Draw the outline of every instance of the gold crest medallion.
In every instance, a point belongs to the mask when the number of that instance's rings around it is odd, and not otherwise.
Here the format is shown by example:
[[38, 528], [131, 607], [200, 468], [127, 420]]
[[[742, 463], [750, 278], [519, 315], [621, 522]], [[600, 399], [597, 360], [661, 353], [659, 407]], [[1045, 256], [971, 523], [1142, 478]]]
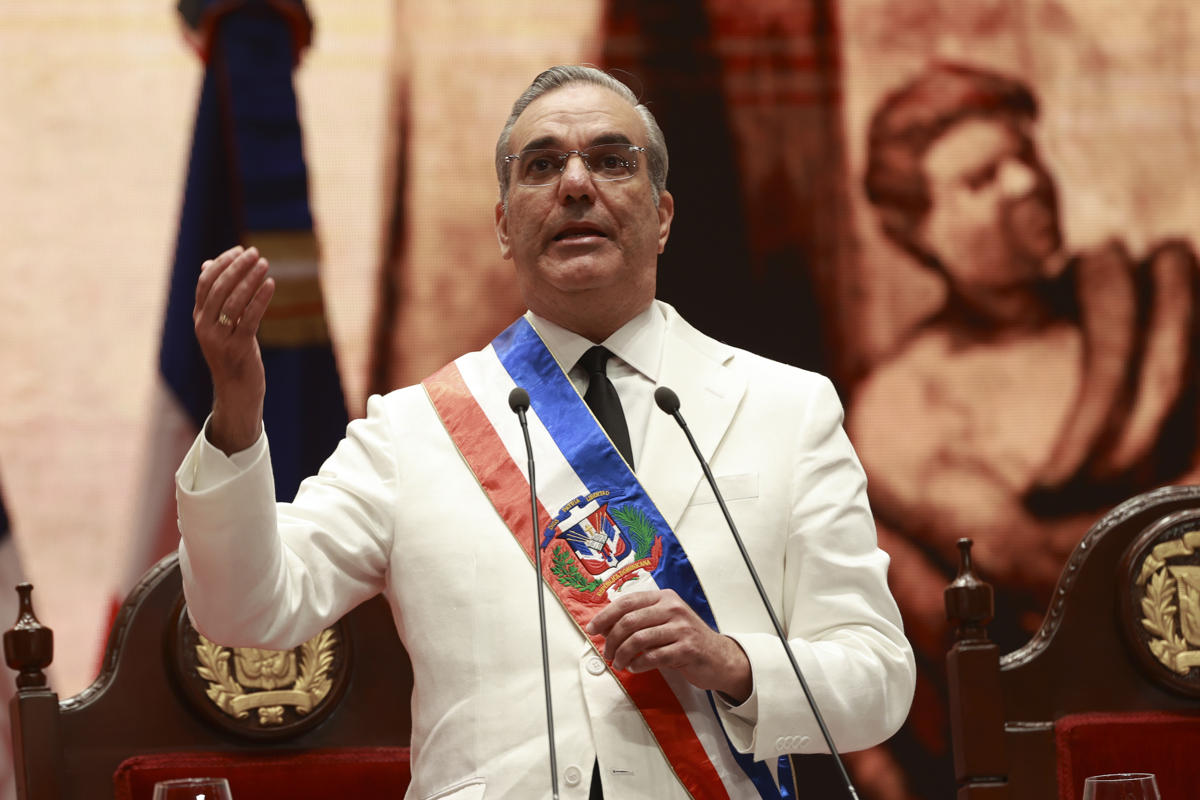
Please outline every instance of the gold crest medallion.
[[226, 647], [211, 641], [196, 631], [186, 613], [186, 604], [181, 602], [175, 614], [171, 644], [179, 683], [197, 712], [212, 723], [238, 734], [257, 739], [285, 739], [319, 723], [335, 705], [347, 682], [350, 651], [348, 633], [342, 620], [292, 650], [278, 651], [245, 647]]
[[1124, 557], [1122, 607], [1126, 633], [1133, 649], [1146, 669], [1168, 688], [1193, 696], [1200, 696], [1200, 511], [1186, 511], [1168, 516], [1146, 530], [1131, 544]]
[[[325, 630], [301, 646], [298, 671], [296, 651], [273, 651], [254, 648], [225, 648], [211, 642], [201, 635], [195, 649], [199, 665], [196, 672], [208, 682], [207, 695], [220, 710], [237, 719], [247, 719], [251, 710], [257, 710], [259, 725], [282, 725], [285, 705], [293, 707], [298, 715], [305, 716], [326, 697], [332, 685], [329, 675], [336, 640], [332, 630]], [[232, 675], [229, 667], [231, 652], [235, 666]]]

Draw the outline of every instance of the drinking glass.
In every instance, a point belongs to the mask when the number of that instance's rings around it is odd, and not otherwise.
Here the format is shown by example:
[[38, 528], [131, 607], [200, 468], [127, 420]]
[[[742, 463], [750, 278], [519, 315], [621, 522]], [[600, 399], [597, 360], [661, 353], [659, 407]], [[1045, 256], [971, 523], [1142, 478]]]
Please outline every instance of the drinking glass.
[[187, 778], [159, 782], [155, 784], [153, 800], [232, 800], [229, 784], [225, 778]]
[[1123, 773], [1089, 777], [1085, 780], [1083, 800], [1160, 800], [1160, 796], [1154, 775], [1149, 773]]

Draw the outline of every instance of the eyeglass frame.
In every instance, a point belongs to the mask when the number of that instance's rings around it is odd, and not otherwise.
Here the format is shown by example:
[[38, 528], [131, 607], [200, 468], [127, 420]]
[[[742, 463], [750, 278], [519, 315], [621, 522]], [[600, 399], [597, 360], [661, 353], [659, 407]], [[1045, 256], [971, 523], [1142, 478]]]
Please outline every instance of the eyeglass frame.
[[559, 184], [572, 154], [580, 157], [588, 173], [595, 181], [607, 183], [627, 180], [635, 177], [638, 173], [639, 161], [635, 158], [631, 160], [633, 168], [630, 175], [618, 178], [600, 178], [593, 172], [587, 156], [588, 151], [603, 147], [625, 147], [632, 151], [643, 153], [648, 153], [647, 148], [624, 142], [609, 142], [594, 145], [580, 150], [563, 151], [552, 148], [528, 148], [517, 153], [505, 156], [504, 160], [507, 166], [519, 160], [524, 153], [535, 152], [561, 153], [564, 157], [557, 172], [557, 177], [549, 183], [541, 184], [524, 184], [517, 181], [516, 185], [528, 188], [540, 188]]

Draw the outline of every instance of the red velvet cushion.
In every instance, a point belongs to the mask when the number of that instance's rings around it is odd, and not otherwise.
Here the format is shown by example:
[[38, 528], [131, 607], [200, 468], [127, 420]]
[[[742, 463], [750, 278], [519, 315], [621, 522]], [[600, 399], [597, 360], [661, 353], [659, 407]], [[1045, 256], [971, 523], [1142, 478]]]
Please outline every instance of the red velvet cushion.
[[1082, 800], [1084, 779], [1094, 775], [1129, 772], [1147, 772], [1155, 774], [1163, 800], [1189, 800], [1195, 796], [1200, 783], [1200, 715], [1159, 712], [1121, 712], [1117, 713], [1090, 713], [1065, 716], [1056, 723], [1056, 731], [1059, 796], [1061, 800]]
[[274, 754], [260, 752], [248, 753], [184, 752], [138, 756], [125, 760], [114, 774], [115, 800], [152, 800], [154, 784], [159, 781], [189, 777], [223, 777], [229, 780], [233, 800], [326, 800], [343, 797], [358, 797], [402, 800], [411, 778], [408, 748], [379, 747], [324, 750]]

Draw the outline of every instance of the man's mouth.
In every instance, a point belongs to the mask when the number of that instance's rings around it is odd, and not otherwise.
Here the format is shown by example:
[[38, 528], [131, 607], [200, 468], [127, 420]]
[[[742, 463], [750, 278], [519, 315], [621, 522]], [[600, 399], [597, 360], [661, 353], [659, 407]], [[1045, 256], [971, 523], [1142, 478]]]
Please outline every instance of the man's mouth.
[[607, 238], [606, 234], [597, 228], [585, 225], [573, 225], [565, 228], [553, 237], [554, 241], [560, 241], [591, 237]]

